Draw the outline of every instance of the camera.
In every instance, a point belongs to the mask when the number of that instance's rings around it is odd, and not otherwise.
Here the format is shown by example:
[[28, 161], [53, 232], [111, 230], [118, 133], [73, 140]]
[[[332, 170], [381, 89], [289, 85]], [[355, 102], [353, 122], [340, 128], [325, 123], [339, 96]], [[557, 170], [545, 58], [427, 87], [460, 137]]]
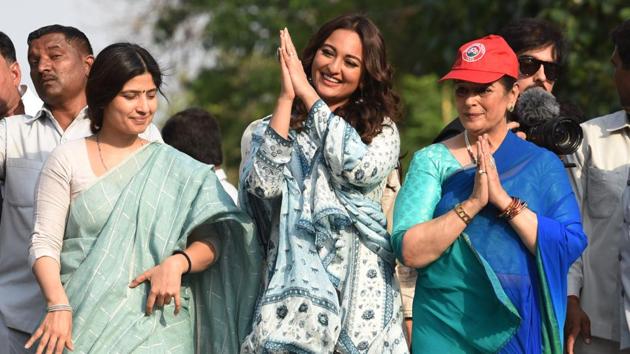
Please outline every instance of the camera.
[[539, 87], [535, 87], [527, 90], [520, 95], [511, 118], [519, 123], [519, 129], [525, 133], [528, 140], [559, 155], [571, 154], [577, 150], [583, 139], [583, 133], [580, 125], [581, 115], [576, 107], [570, 104], [560, 104], [552, 94]]

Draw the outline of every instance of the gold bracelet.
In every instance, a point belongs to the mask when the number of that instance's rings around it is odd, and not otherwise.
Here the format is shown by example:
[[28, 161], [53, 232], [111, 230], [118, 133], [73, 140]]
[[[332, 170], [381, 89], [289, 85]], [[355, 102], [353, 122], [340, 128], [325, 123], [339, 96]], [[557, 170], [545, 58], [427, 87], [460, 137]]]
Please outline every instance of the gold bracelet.
[[462, 221], [467, 225], [472, 221], [472, 219], [468, 213], [464, 210], [461, 204], [462, 203], [459, 203], [455, 205], [454, 210], [455, 212]]

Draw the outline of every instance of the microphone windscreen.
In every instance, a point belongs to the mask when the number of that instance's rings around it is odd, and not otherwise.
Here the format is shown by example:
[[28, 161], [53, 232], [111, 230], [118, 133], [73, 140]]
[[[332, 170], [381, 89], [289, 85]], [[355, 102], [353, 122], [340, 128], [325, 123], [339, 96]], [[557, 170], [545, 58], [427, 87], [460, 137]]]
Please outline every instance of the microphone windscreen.
[[521, 125], [531, 126], [535, 126], [558, 116], [560, 111], [560, 107], [555, 97], [550, 93], [539, 87], [533, 87], [526, 90], [519, 96], [515, 109], [515, 112]]

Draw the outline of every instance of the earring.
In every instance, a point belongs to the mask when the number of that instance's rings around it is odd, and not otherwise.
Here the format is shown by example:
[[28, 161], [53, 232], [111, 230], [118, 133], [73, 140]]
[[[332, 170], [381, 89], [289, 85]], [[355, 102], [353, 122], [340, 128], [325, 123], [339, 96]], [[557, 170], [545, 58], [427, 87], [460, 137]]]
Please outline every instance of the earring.
[[359, 98], [354, 101], [356, 105], [357, 104], [360, 104], [364, 102], [363, 97], [363, 92], [362, 87], [359, 87]]
[[513, 112], [514, 108], [514, 105], [513, 104], [509, 104], [507, 108], [508, 112], [511, 112], [509, 113]]

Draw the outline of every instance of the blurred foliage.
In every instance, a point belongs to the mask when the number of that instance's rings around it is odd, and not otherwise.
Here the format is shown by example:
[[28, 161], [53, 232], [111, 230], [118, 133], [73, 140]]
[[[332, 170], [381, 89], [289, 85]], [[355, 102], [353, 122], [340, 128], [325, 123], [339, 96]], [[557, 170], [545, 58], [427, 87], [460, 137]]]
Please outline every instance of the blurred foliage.
[[[573, 0], [569, 1], [536, 0], [493, 1], [481, 0], [419, 0], [413, 1], [391, 0], [268, 0], [162, 0], [153, 2], [142, 16], [153, 19], [149, 22], [156, 43], [168, 51], [174, 41], [197, 41], [202, 44], [202, 54], [214, 59], [195, 76], [183, 78], [184, 95], [190, 105], [205, 107], [219, 118], [223, 132], [226, 162], [232, 180], [236, 180], [235, 170], [240, 160], [239, 137], [248, 123], [271, 112], [279, 89], [279, 72], [275, 57], [278, 29], [289, 27], [297, 48], [301, 48], [322, 23], [338, 15], [351, 12], [367, 13], [381, 29], [388, 45], [389, 57], [396, 70], [396, 86], [403, 100], [405, 116], [401, 126], [402, 152], [408, 159], [414, 151], [429, 143], [447, 120], [456, 116], [451, 101], [452, 92], [450, 88], [437, 83], [438, 77], [448, 71], [459, 45], [469, 40], [497, 31], [511, 20], [524, 17], [540, 17], [554, 22], [563, 30], [570, 45], [570, 52], [563, 75], [555, 87], [557, 97], [576, 103], [590, 117], [610, 112], [618, 106], [609, 63], [612, 47], [609, 37], [610, 30], [624, 19], [630, 18], [630, 5], [627, 0]], [[203, 23], [199, 29], [191, 28], [190, 23]]]

